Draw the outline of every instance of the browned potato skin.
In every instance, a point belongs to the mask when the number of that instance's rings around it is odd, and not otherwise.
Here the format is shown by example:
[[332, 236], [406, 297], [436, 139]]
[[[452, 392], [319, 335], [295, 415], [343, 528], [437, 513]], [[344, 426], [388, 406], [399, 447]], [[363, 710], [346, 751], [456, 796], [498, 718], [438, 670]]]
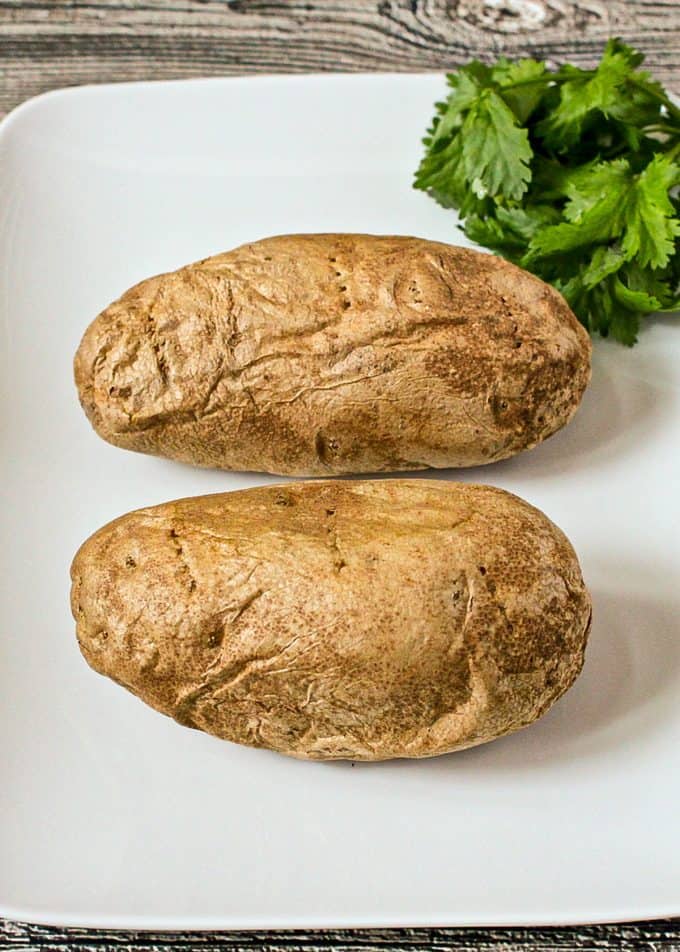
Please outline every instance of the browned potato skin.
[[72, 564], [72, 607], [82, 654], [94, 669], [115, 679], [156, 709], [185, 724], [232, 741], [310, 759], [380, 760], [398, 757], [426, 757], [477, 745], [526, 726], [544, 713], [573, 682], [582, 666], [592, 607], [574, 551], [565, 536], [541, 512], [509, 493], [491, 487], [415, 479], [370, 481], [326, 481], [275, 486], [181, 500], [123, 516], [98, 531], [81, 548]]
[[281, 236], [259, 241], [138, 284], [103, 312], [87, 330], [75, 358], [75, 376], [82, 406], [99, 435], [118, 446], [205, 466], [296, 475], [323, 475], [470, 466], [501, 460], [538, 443], [569, 422], [589, 381], [591, 345], [587, 334], [556, 290], [501, 258], [420, 238], [330, 234]]

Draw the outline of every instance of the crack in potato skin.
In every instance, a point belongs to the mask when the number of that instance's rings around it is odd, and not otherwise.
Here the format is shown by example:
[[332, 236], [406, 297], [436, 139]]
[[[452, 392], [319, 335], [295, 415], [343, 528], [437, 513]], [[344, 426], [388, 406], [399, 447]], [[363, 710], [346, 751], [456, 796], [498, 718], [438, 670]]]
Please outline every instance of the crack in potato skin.
[[128, 514], [99, 530], [80, 549], [72, 565], [72, 605], [80, 647], [89, 664], [177, 721], [229, 740], [309, 759], [374, 760], [430, 756], [483, 743], [533, 722], [570, 686], [582, 667], [592, 608], [574, 551], [565, 536], [542, 513], [511, 494], [489, 487], [436, 481], [396, 479], [289, 484], [187, 499]]
[[325, 475], [478, 465], [505, 458], [537, 444], [567, 423], [577, 408], [590, 376], [590, 339], [559, 294], [544, 283], [498, 257], [409, 236], [331, 235], [280, 236], [253, 243], [137, 284], [101, 314], [87, 329], [75, 358], [75, 376], [82, 405], [99, 435], [117, 446], [205, 466], [296, 475]]

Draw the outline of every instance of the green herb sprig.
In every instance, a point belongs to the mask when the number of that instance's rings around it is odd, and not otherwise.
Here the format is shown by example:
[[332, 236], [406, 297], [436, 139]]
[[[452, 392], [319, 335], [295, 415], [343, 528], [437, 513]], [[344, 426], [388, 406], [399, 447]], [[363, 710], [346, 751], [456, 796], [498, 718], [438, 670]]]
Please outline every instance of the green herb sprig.
[[551, 72], [544, 63], [530, 58], [513, 62], [501, 57], [493, 66], [474, 61], [446, 77], [450, 91], [446, 100], [435, 105], [436, 113], [424, 142], [426, 149], [413, 186], [428, 193], [440, 204], [457, 210], [467, 236], [535, 273], [561, 291], [583, 324], [592, 332], [634, 345], [644, 314], [680, 309], [677, 290], [680, 279], [680, 111], [660, 84], [639, 68], [645, 57], [617, 39], [611, 39], [596, 70], [584, 70], [568, 64]]

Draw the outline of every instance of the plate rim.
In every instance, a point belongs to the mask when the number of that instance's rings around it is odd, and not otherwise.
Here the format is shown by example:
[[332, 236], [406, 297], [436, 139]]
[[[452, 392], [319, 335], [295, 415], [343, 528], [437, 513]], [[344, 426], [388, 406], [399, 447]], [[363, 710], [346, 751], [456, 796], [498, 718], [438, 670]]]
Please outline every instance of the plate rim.
[[680, 918], [680, 905], [644, 910], [634, 913], [615, 909], [590, 916], [541, 914], [535, 916], [479, 917], [473, 919], [464, 916], [410, 917], [406, 920], [392, 917], [370, 918], [353, 917], [326, 919], [314, 917], [273, 917], [265, 922], [251, 918], [216, 916], [182, 916], [89, 914], [82, 916], [29, 907], [3, 905], [0, 901], [0, 918], [48, 927], [158, 932], [202, 932], [219, 931], [232, 932], [355, 930], [476, 928], [517, 929], [575, 927], [662, 920]]

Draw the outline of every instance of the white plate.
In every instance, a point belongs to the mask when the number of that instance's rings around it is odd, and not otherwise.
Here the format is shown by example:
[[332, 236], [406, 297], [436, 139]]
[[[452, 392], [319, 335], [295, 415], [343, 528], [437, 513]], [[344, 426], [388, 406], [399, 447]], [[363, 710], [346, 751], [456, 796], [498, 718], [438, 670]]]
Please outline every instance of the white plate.
[[651, 322], [635, 349], [597, 342], [592, 386], [573, 425], [540, 448], [506, 463], [461, 475], [512, 489], [543, 509], [570, 534], [596, 603], [585, 672], [573, 689], [539, 724], [487, 746], [430, 761], [363, 765], [306, 763], [225, 743], [175, 725], [87, 668], [77, 649], [68, 604], [68, 564], [81, 540], [120, 512], [180, 496], [257, 485], [268, 478], [203, 471], [114, 449], [95, 437], [79, 407], [71, 377], [71, 357], [87, 324], [110, 300], [139, 279], [258, 237], [287, 231], [344, 230], [414, 234], [457, 242], [453, 215], [409, 187], [423, 129], [444, 86], [441, 76], [370, 76], [239, 79], [84, 88], [49, 94], [20, 108], [0, 128], [0, 305], [2, 313], [2, 489], [0, 689], [0, 914], [66, 924], [160, 928], [540, 924], [680, 915], [680, 704], [680, 327], [673, 318]]

